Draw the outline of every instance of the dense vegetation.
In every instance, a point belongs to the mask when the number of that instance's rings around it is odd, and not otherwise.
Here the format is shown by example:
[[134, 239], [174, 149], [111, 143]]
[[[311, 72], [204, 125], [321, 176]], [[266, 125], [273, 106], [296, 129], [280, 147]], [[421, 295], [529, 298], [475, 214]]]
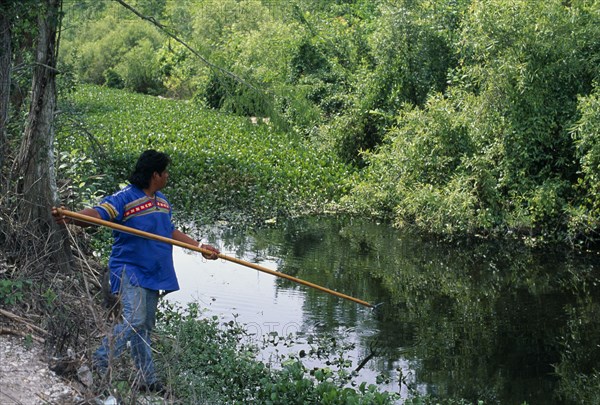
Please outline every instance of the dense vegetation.
[[305, 212], [322, 212], [347, 191], [352, 177], [351, 168], [311, 148], [296, 136], [275, 131], [270, 124], [254, 125], [249, 119], [200, 109], [193, 103], [164, 99], [94, 86], [81, 86], [65, 100], [61, 129], [57, 135], [61, 177], [71, 180], [67, 194], [72, 202], [77, 204], [95, 202], [94, 198], [117, 189], [119, 183], [127, 180], [131, 164], [142, 149], [153, 148], [165, 151], [173, 158], [168, 194], [173, 201], [179, 215], [194, 219], [259, 220]]
[[598, 96], [600, 5], [597, 1], [458, 0], [317, 2], [299, 0], [282, 2], [242, 1], [139, 1], [130, 3], [141, 14], [158, 21], [164, 29], [143, 20], [118, 4], [105, 2], [65, 3], [67, 27], [62, 38], [61, 61], [75, 72], [76, 80], [171, 97], [190, 99], [201, 105], [241, 115], [268, 117], [275, 126], [310, 141], [311, 146], [361, 169], [361, 177], [344, 200], [355, 211], [392, 218], [397, 225], [415, 225], [428, 232], [451, 235], [475, 234], [528, 235], [539, 241], [552, 240], [573, 243], [596, 241], [600, 211], [595, 195], [600, 184], [598, 169]]

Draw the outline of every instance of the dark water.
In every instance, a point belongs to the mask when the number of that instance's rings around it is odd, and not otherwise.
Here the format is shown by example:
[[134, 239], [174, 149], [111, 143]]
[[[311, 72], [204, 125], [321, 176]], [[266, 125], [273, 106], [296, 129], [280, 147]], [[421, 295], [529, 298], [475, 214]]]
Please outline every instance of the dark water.
[[600, 364], [599, 255], [533, 250], [519, 244], [501, 244], [482, 241], [444, 244], [395, 230], [386, 225], [363, 220], [327, 217], [299, 219], [267, 228], [242, 232], [215, 226], [207, 237], [226, 254], [244, 259], [373, 303], [384, 303], [376, 313], [358, 304], [226, 261], [207, 262], [198, 255], [176, 250], [176, 265], [182, 290], [169, 297], [183, 303], [197, 300], [209, 315], [219, 315], [225, 322], [233, 319], [245, 324], [258, 340], [263, 335], [299, 336], [296, 343], [262, 353], [266, 361], [286, 351], [300, 351], [309, 335], [331, 335], [348, 345], [347, 358], [353, 369], [370, 357], [359, 373], [358, 381], [378, 383], [382, 389], [399, 392], [404, 399], [416, 394], [501, 404], [522, 404], [577, 403], [598, 401], [598, 378], [594, 373]]

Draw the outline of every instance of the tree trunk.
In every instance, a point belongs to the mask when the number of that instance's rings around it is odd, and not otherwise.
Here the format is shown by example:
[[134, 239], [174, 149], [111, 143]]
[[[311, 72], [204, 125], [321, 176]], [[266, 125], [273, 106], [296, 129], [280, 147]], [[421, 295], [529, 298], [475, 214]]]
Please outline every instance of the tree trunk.
[[6, 125], [8, 120], [8, 116], [10, 89], [10, 79], [12, 50], [11, 46], [10, 23], [8, 17], [5, 12], [0, 15], [0, 195], [4, 188], [4, 168], [6, 161], [7, 149], [7, 138]]
[[32, 83], [31, 104], [19, 152], [16, 161], [16, 172], [19, 176], [17, 192], [23, 197], [18, 209], [20, 223], [26, 223], [33, 235], [47, 235], [46, 250], [50, 255], [49, 260], [66, 270], [70, 270], [72, 259], [68, 242], [60, 228], [56, 225], [50, 213], [51, 207], [59, 203], [56, 181], [53, 147], [54, 139], [54, 116], [56, 108], [56, 76], [57, 34], [59, 25], [61, 0], [45, 0], [42, 4], [46, 9], [40, 14], [38, 44], [36, 52], [36, 64], [34, 68]]

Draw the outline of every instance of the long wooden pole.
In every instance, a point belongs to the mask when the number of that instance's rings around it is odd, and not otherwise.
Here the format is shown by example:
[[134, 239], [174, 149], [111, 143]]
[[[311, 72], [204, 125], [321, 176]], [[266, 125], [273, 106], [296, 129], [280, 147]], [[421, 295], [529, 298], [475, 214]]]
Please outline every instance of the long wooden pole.
[[[213, 251], [205, 249], [169, 238], [154, 234], [142, 231], [136, 229], [71, 211], [63, 208], [55, 208], [59, 214], [84, 222], [107, 227], [123, 232], [146, 238], [163, 242], [176, 246], [206, 254], [213, 255]], [[362, 305], [371, 308], [375, 308], [376, 306], [360, 299], [341, 293], [332, 290], [310, 282], [279, 272], [275, 271], [259, 265], [219, 253], [218, 257], [225, 260], [242, 265], [247, 267], [301, 284]]]

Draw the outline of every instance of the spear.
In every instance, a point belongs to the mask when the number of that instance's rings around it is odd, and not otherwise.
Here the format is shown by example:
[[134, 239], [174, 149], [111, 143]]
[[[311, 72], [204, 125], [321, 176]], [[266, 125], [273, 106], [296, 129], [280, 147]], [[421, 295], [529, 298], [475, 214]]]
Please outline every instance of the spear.
[[[82, 222], [106, 227], [145, 238], [159, 241], [209, 255], [213, 255], [215, 252], [169, 238], [158, 235], [100, 219], [78, 213], [62, 208], [55, 208], [57, 213], [60, 215], [72, 218]], [[374, 309], [381, 304], [374, 305], [362, 300], [292, 276], [266, 268], [262, 266], [233, 257], [219, 253], [218, 258], [238, 264], [266, 273], [298, 283], [318, 290], [359, 304]]]

